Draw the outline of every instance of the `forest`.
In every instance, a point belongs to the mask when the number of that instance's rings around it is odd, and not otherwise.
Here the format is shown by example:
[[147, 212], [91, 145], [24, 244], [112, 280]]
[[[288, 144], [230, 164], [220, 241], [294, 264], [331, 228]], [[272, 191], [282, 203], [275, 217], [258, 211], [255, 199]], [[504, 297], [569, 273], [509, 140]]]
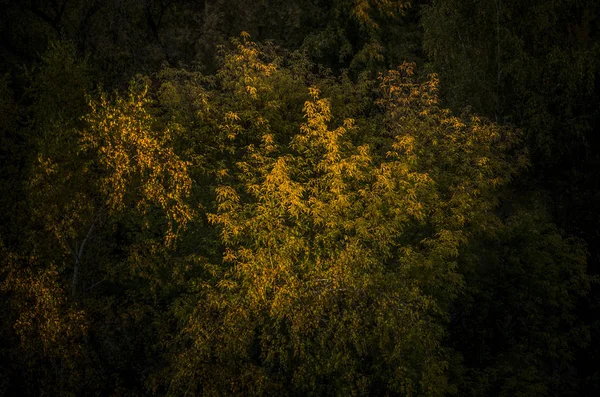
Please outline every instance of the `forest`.
[[600, 396], [600, 1], [581, 0], [0, 0], [0, 396], [464, 396], [469, 397]]

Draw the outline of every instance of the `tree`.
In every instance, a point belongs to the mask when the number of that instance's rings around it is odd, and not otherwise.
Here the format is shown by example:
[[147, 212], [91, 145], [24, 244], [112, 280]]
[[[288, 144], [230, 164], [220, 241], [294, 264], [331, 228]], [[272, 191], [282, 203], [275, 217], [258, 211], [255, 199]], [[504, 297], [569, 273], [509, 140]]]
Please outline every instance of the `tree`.
[[[107, 283], [112, 287], [131, 284], [133, 280], [148, 279], [151, 285], [141, 301], [154, 299], [152, 286], [160, 282], [158, 256], [174, 247], [178, 231], [184, 228], [193, 213], [186, 201], [191, 185], [185, 163], [173, 151], [169, 129], [155, 130], [148, 112], [147, 81], [133, 82], [128, 95], [111, 100], [104, 94], [86, 103], [87, 80], [85, 63], [75, 59], [73, 45], [58, 42], [54, 44], [33, 79], [28, 91], [33, 103], [28, 110], [31, 118], [27, 144], [36, 152], [23, 176], [24, 194], [23, 235], [6, 237], [12, 243], [3, 260], [2, 290], [9, 298], [12, 327], [21, 341], [10, 350], [27, 374], [22, 380], [34, 394], [36, 389], [53, 390], [58, 395], [85, 390], [102, 390], [103, 372], [112, 370], [101, 366], [102, 356], [113, 359], [111, 351], [102, 351], [102, 344], [125, 350], [121, 342], [113, 340], [103, 325], [113, 317], [101, 314], [129, 299], [130, 306], [118, 313], [125, 318], [136, 316], [144, 305], [130, 296], [121, 296], [111, 291], [99, 292]], [[95, 339], [103, 340], [98, 347], [89, 342]]]
[[[566, 1], [522, 2], [501, 0], [469, 1], [439, 0], [425, 8], [423, 16], [424, 48], [431, 58], [431, 67], [440, 73], [445, 103], [456, 110], [470, 105], [475, 111], [501, 122], [507, 122], [523, 129], [532, 159], [531, 171], [521, 178], [522, 201], [530, 198], [532, 188], [546, 190], [536, 200], [544, 201], [557, 225], [567, 233], [584, 239], [589, 251], [587, 266], [590, 274], [597, 274], [599, 269], [598, 238], [598, 170], [600, 151], [598, 144], [598, 86], [600, 42], [598, 38], [598, 5], [593, 2]], [[577, 309], [583, 319], [597, 331], [598, 290], [594, 288], [592, 294], [581, 299]], [[580, 378], [598, 377], [597, 371], [591, 370], [598, 347], [592, 337], [592, 345], [577, 352]], [[589, 390], [580, 390], [579, 394], [595, 394], [596, 385]], [[586, 380], [591, 385], [598, 380]]]
[[[319, 83], [327, 90], [327, 78], [307, 88], [304, 79], [285, 80], [290, 71], [268, 59], [253, 42], [237, 42], [237, 51], [228, 54], [213, 86], [221, 88], [202, 95], [204, 106], [223, 118], [214, 128], [232, 148], [221, 152], [224, 159], [216, 189], [217, 209], [207, 217], [218, 227], [224, 250], [220, 263], [204, 262], [209, 278], [192, 278], [189, 295], [182, 297], [175, 313], [184, 324], [179, 351], [174, 351], [169, 389], [174, 395], [185, 389], [200, 393], [378, 394], [392, 392], [407, 395], [441, 395], [450, 390], [447, 374], [451, 354], [442, 344], [449, 307], [463, 282], [456, 266], [460, 248], [478, 231], [498, 227], [500, 221], [493, 213], [496, 193], [525, 163], [517, 148], [518, 139], [512, 131], [473, 117], [460, 120], [438, 106], [436, 77], [419, 84], [412, 79], [412, 66], [406, 65], [381, 77], [378, 93], [381, 117], [376, 117], [381, 148], [371, 147], [351, 118], [331, 127], [335, 112], [329, 101], [320, 97]], [[279, 118], [270, 109], [288, 109], [297, 102], [296, 92], [304, 86], [303, 122]], [[273, 90], [282, 80], [299, 88]]]

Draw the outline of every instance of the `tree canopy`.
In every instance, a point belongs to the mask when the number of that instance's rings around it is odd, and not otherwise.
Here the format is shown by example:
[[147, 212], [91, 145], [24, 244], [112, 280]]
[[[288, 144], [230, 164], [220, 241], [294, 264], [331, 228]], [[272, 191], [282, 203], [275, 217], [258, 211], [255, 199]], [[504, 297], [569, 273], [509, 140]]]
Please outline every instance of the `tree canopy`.
[[594, 175], [598, 113], [597, 6], [574, 2], [534, 2], [530, 7], [514, 1], [401, 1], [391, 0], [277, 1], [161, 1], [64, 0], [2, 2], [0, 104], [0, 295], [5, 303], [0, 329], [0, 395], [239, 395], [562, 396], [593, 395], [599, 384], [597, 257], [599, 189]]

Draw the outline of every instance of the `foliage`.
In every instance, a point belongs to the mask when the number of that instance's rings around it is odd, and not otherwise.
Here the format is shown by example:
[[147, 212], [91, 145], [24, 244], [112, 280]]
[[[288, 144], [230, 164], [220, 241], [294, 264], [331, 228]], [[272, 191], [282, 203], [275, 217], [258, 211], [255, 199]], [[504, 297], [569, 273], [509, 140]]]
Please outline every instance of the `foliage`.
[[[450, 331], [452, 343], [462, 353], [464, 359], [459, 388], [460, 395], [498, 396], [521, 395], [576, 395], [573, 385], [576, 381], [574, 374], [575, 352], [589, 342], [589, 329], [575, 316], [578, 299], [589, 291], [589, 279], [585, 273], [585, 250], [580, 240], [564, 238], [543, 212], [528, 204], [523, 204], [505, 221], [503, 227], [492, 233], [487, 232], [466, 248], [462, 267], [466, 285], [464, 294], [456, 301]], [[532, 203], [538, 200], [534, 197], [530, 197]]]
[[173, 359], [175, 373], [169, 390], [174, 393], [185, 390], [208, 394], [247, 393], [261, 394], [282, 393], [288, 387], [300, 394], [367, 394], [393, 392], [409, 395], [438, 395], [447, 392], [448, 353], [441, 345], [448, 307], [462, 284], [456, 269], [457, 252], [474, 231], [496, 227], [494, 192], [524, 165], [522, 155], [514, 151], [518, 140], [512, 132], [476, 118], [462, 121], [437, 105], [437, 79], [414, 83], [410, 64], [381, 77], [378, 103], [383, 115], [377, 128], [385, 155], [374, 154], [351, 118], [332, 128], [333, 111], [329, 101], [321, 98], [317, 87], [304, 88], [308, 94], [302, 110], [304, 119], [291, 137], [274, 132], [293, 130], [270, 112], [272, 88], [287, 72], [270, 63], [261, 63], [254, 43], [237, 43], [239, 50], [226, 57], [216, 85], [226, 90], [205, 92], [206, 107], [242, 105], [247, 112], [234, 114], [228, 106], [218, 112], [227, 124], [216, 127], [233, 146], [221, 152], [226, 168], [217, 171], [221, 182], [215, 191], [218, 206], [208, 219], [219, 227], [224, 250], [222, 264], [205, 264], [212, 278], [192, 280], [194, 294], [184, 299], [178, 312], [184, 323], [182, 338], [188, 341]]
[[[590, 274], [597, 274], [599, 269], [598, 194], [599, 147], [598, 78], [599, 74], [598, 5], [593, 2], [567, 1], [535, 1], [527, 3], [503, 0], [463, 1], [439, 0], [426, 7], [423, 14], [424, 48], [430, 56], [432, 69], [439, 70], [445, 102], [455, 110], [467, 106], [498, 121], [512, 123], [523, 129], [532, 159], [532, 171], [522, 177], [520, 188], [527, 198], [531, 189], [543, 189], [548, 193], [541, 195], [558, 227], [585, 240], [589, 251], [587, 267]], [[590, 384], [598, 384], [598, 373], [590, 351], [597, 351], [594, 337], [591, 348], [584, 348], [576, 353], [580, 380], [589, 376], [596, 380], [585, 380]], [[597, 324], [593, 318], [597, 316], [598, 290], [595, 286], [590, 295], [579, 302], [580, 317], [597, 333]], [[577, 392], [582, 395], [593, 394], [597, 386]]]
[[575, 1], [535, 2], [526, 7], [521, 2], [500, 0], [486, 1], [449, 1], [436, 2], [425, 10], [423, 23], [427, 33], [424, 38], [425, 48], [432, 56], [436, 69], [441, 71], [448, 100], [452, 107], [474, 106], [475, 110], [503, 122], [511, 122], [525, 127], [535, 155], [543, 155], [545, 163], [561, 162], [564, 157], [578, 153], [586, 155], [583, 145], [590, 144], [590, 128], [598, 113], [590, 108], [597, 100], [594, 90], [598, 72], [598, 42], [593, 41], [593, 17], [599, 11], [596, 6]]
[[598, 387], [598, 292], [592, 276], [597, 257], [598, 158], [597, 5], [575, 1], [532, 2], [531, 7], [510, 0], [426, 1], [374, 0], [262, 1], [131, 0], [0, 1], [0, 299], [5, 303], [0, 324], [0, 395], [442, 395], [491, 396], [595, 395]]

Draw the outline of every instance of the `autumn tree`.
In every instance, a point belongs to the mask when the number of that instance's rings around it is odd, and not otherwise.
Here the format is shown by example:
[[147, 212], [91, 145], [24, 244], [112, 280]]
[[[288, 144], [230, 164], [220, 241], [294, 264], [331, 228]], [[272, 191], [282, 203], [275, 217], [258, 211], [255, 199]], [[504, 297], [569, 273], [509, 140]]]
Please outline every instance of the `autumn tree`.
[[[460, 264], [470, 257], [478, 268], [486, 260], [482, 252], [468, 249], [484, 233], [500, 233], [506, 226], [497, 212], [499, 193], [527, 162], [515, 132], [468, 114], [460, 119], [438, 105], [436, 76], [422, 82], [415, 81], [411, 64], [381, 76], [377, 90], [377, 140], [366, 136], [351, 118], [337, 119], [331, 101], [323, 98], [321, 92], [336, 92], [330, 79], [307, 75], [302, 79], [293, 78], [286, 64], [262, 52], [260, 46], [245, 40], [235, 42], [237, 49], [225, 56], [222, 68], [208, 86], [198, 91], [205, 137], [218, 137], [221, 162], [213, 169], [217, 206], [207, 217], [218, 229], [224, 257], [217, 263], [204, 259], [205, 276], [190, 279], [190, 292], [181, 299], [175, 311], [183, 326], [178, 349], [174, 351], [166, 389], [174, 395], [189, 389], [202, 394], [244, 393], [367, 394], [392, 392], [407, 395], [440, 395], [457, 389], [456, 381], [447, 378], [457, 354], [444, 346], [444, 333], [457, 298], [464, 291], [465, 273]], [[297, 93], [303, 90], [304, 104], [299, 103]], [[291, 116], [294, 108], [303, 118]]]
[[[110, 334], [102, 334], [104, 318], [99, 314], [110, 310], [112, 302], [124, 299], [110, 292], [106, 295], [101, 291], [107, 286], [127, 285], [134, 278], [142, 278], [154, 273], [153, 263], [147, 259], [173, 247], [178, 232], [189, 221], [193, 212], [185, 201], [191, 182], [186, 170], [187, 164], [171, 150], [169, 130], [155, 131], [147, 111], [149, 102], [145, 80], [134, 83], [126, 96], [109, 99], [101, 93], [99, 99], [85, 98], [88, 89], [85, 63], [75, 58], [71, 44], [56, 42], [34, 76], [29, 89], [33, 102], [28, 110], [31, 120], [26, 142], [35, 152], [23, 176], [23, 191], [26, 204], [23, 235], [5, 237], [11, 243], [4, 254], [1, 285], [13, 313], [12, 326], [21, 341], [12, 351], [26, 370], [41, 367], [23, 379], [29, 387], [55, 391], [57, 395], [101, 387], [104, 368], [99, 368], [99, 356], [111, 355], [88, 343], [93, 338], [110, 338]], [[133, 316], [138, 307], [133, 305], [120, 314]], [[127, 236], [118, 235], [125, 227]], [[106, 343], [121, 345], [114, 340]]]

